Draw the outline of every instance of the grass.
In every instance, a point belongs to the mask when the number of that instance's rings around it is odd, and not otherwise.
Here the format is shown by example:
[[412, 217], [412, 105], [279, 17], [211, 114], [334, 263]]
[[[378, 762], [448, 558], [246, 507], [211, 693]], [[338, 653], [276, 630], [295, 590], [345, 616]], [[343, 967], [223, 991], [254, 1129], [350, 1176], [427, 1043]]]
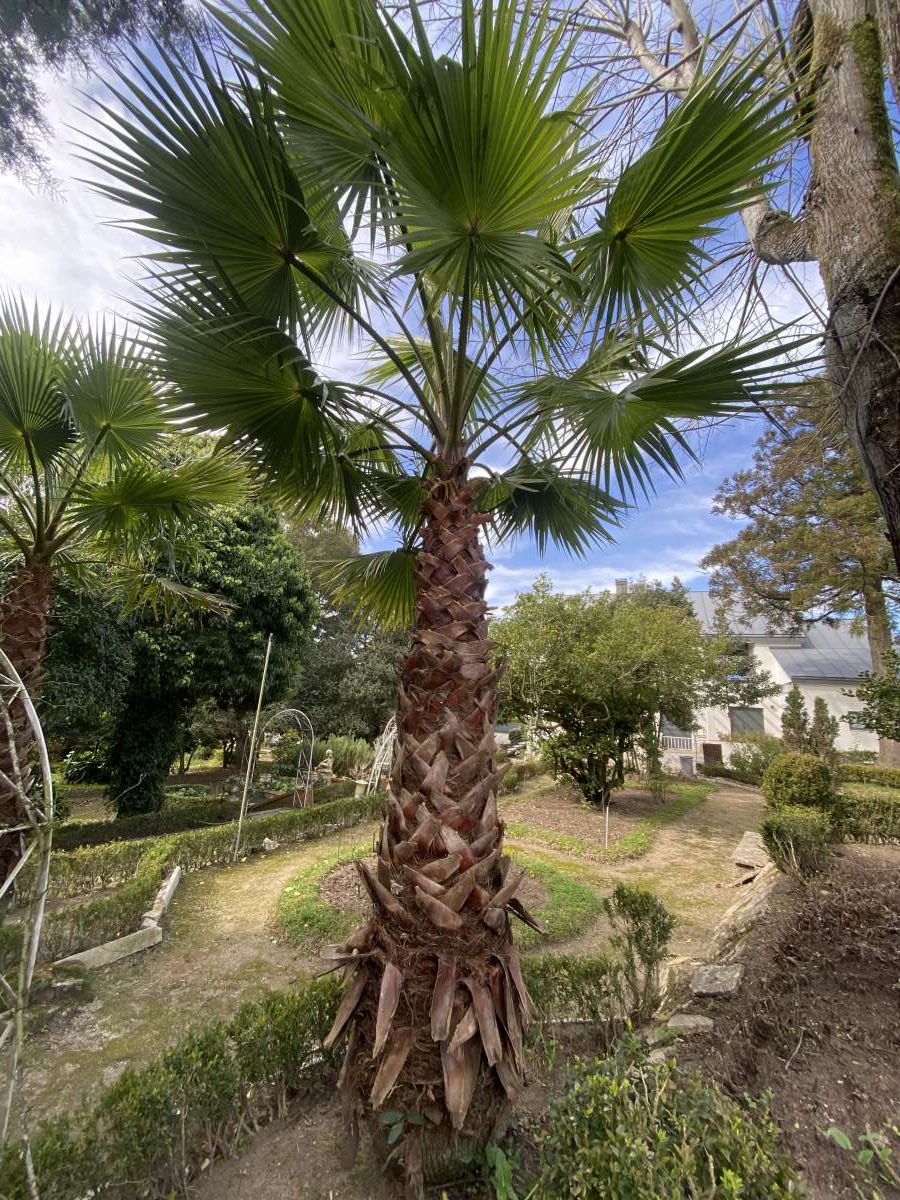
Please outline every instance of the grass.
[[[338, 941], [349, 934], [360, 921], [358, 914], [342, 911], [321, 895], [321, 883], [337, 867], [371, 854], [371, 843], [367, 842], [335, 850], [303, 868], [283, 889], [276, 905], [276, 920], [279, 927], [298, 947], [313, 952], [325, 943]], [[541, 883], [547, 894], [546, 900], [534, 914], [548, 929], [543, 936], [518, 922], [516, 931], [518, 944], [529, 947], [567, 940], [581, 933], [599, 916], [602, 909], [602, 899], [590, 885], [572, 876], [564, 867], [544, 860], [534, 853], [516, 850], [511, 856], [515, 862]]]
[[840, 791], [853, 798], [877, 800], [896, 800], [900, 794], [900, 789], [873, 783], [847, 782], [841, 782]]
[[655, 813], [640, 820], [633, 829], [606, 848], [587, 838], [558, 832], [534, 823], [513, 820], [505, 822], [507, 833], [513, 838], [535, 842], [569, 854], [592, 858], [600, 862], [613, 863], [642, 857], [650, 851], [658, 830], [676, 820], [702, 802], [714, 788], [713, 784], [703, 782], [692, 784], [676, 783], [671, 786], [673, 794]]

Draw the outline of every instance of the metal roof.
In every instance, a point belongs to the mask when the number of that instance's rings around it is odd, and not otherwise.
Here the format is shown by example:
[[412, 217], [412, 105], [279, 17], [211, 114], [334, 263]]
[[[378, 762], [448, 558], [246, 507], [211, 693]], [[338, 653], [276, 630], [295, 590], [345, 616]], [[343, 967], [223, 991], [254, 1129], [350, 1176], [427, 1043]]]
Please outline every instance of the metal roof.
[[[792, 680], [806, 679], [854, 681], [864, 672], [872, 671], [872, 660], [867, 638], [852, 632], [849, 621], [811, 623], [799, 632], [787, 634], [770, 628], [765, 618], [747, 618], [736, 605], [726, 610], [730, 632], [767, 646], [774, 658]], [[709, 592], [691, 591], [687, 595], [704, 630], [714, 633], [716, 612], [721, 606]]]

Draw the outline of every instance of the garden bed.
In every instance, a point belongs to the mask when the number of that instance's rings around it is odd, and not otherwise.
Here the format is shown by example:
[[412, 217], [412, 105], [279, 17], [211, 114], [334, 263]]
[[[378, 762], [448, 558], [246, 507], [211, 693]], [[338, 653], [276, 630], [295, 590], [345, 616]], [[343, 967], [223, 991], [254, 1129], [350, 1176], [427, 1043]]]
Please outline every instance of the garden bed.
[[[708, 1003], [706, 1011], [716, 1019], [719, 1034], [710, 1044], [679, 1055], [679, 1060], [693, 1061], [737, 1093], [773, 1091], [772, 1111], [785, 1134], [787, 1149], [804, 1175], [811, 1198], [826, 1200], [858, 1196], [900, 1198], [900, 1186], [866, 1175], [856, 1158], [868, 1147], [858, 1139], [868, 1132], [883, 1136], [893, 1155], [894, 1171], [900, 1155], [900, 1036], [898, 1032], [898, 984], [900, 976], [900, 849], [856, 846], [843, 849], [829, 873], [806, 888], [799, 887], [782, 900], [741, 957], [748, 971], [736, 999]], [[852, 1143], [852, 1151], [838, 1144], [846, 1138]]]

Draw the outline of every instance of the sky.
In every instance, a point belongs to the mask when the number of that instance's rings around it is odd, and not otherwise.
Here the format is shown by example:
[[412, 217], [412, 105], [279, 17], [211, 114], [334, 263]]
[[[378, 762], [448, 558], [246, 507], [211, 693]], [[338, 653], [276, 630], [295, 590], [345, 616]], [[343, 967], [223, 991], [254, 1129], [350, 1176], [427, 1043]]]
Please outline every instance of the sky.
[[[47, 147], [51, 171], [58, 183], [55, 191], [35, 191], [16, 178], [0, 175], [0, 288], [83, 319], [126, 318], [134, 304], [140, 265], [135, 259], [147, 245], [140, 238], [112, 224], [123, 212], [93, 193], [83, 180], [92, 170], [78, 158], [73, 125], [86, 130], [90, 122], [77, 109], [91, 106], [83, 91], [99, 95], [101, 88], [96, 74], [90, 79], [47, 76], [43, 81], [51, 134]], [[658, 478], [656, 494], [638, 505], [625, 519], [614, 544], [596, 548], [584, 559], [573, 559], [551, 548], [543, 559], [528, 541], [492, 548], [488, 600], [498, 608], [510, 602], [518, 591], [527, 590], [542, 571], [547, 573], [559, 591], [611, 588], [617, 579], [642, 577], [667, 583], [677, 576], [691, 589], [708, 587], [698, 564], [713, 545], [736, 535], [738, 524], [711, 512], [712, 498], [720, 481], [748, 464], [763, 422], [755, 419], [735, 422], [704, 434], [696, 463], [686, 463], [683, 482]], [[768, 301], [785, 320], [800, 315], [800, 301], [789, 285], [768, 280]], [[821, 287], [812, 267], [803, 280], [816, 293]], [[371, 549], [390, 544], [377, 536], [371, 539]]]

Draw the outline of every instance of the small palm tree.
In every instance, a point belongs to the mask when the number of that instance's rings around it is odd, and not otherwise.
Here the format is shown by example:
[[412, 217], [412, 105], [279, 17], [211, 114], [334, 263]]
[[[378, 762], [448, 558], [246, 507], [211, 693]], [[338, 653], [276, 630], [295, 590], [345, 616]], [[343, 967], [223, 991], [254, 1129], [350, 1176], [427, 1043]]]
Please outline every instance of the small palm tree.
[[[9, 299], [0, 304], [0, 542], [4, 558], [4, 585], [0, 605], [0, 640], [33, 698], [38, 695], [56, 569], [92, 574], [112, 564], [118, 584], [129, 597], [179, 591], [177, 583], [160, 576], [145, 564], [143, 551], [157, 552], [187, 522], [243, 495], [245, 475], [233, 456], [208, 456], [174, 465], [160, 457], [177, 424], [136, 343], [113, 332], [83, 333], [74, 324], [29, 312], [23, 302]], [[13, 702], [7, 713], [13, 729], [0, 739], [0, 827], [11, 829], [22, 824], [15, 775], [27, 775], [32, 732], [21, 705]], [[0, 835], [0, 878], [5, 879], [20, 855], [19, 835]]]
[[[649, 483], [652, 466], [674, 473], [687, 442], [678, 421], [739, 412], [765, 391], [776, 355], [758, 344], [673, 355], [665, 323], [684, 305], [704, 262], [698, 242], [759, 189], [762, 168], [787, 135], [787, 120], [753, 68], [707, 75], [668, 119], [651, 148], [610, 182], [582, 119], [588, 100], [570, 86], [568, 32], [508, 0], [480, 7], [463, 0], [451, 54], [436, 48], [414, 3], [400, 21], [371, 0], [251, 0], [225, 20], [233, 49], [223, 64], [134, 55], [89, 152], [106, 173], [102, 190], [141, 214], [131, 222], [158, 246], [143, 319], [159, 367], [190, 411], [251, 449], [309, 517], [396, 528], [397, 549], [359, 557], [342, 569], [339, 586], [363, 613], [385, 615], [412, 629], [412, 648], [402, 667], [397, 700], [398, 738], [376, 868], [358, 864], [374, 916], [334, 957], [346, 969], [347, 989], [328, 1043], [347, 1040], [341, 1082], [354, 1139], [360, 1115], [386, 1104], [402, 1115], [402, 1154], [411, 1196], [444, 1170], [464, 1139], [483, 1145], [523, 1073], [523, 1032], [533, 1013], [510, 928], [510, 916], [536, 924], [518, 896], [523, 876], [503, 855], [494, 737], [498, 679], [487, 631], [483, 534], [490, 540], [527, 535], [579, 554], [611, 536], [624, 502]], [[313, 361], [344, 332], [362, 340], [370, 360], [364, 376], [341, 381], [322, 379]]]

